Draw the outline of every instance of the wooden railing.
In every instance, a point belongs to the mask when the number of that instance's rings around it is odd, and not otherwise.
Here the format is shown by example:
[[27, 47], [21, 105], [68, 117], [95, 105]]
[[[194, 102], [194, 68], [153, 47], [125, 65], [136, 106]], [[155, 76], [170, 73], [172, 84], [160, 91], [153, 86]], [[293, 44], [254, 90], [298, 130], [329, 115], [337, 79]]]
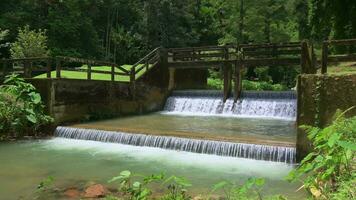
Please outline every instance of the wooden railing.
[[161, 57], [160, 55], [162, 48], [161, 49], [160, 47], [155, 49], [146, 55], [137, 62], [131, 67], [130, 76], [130, 82], [135, 82], [136, 79], [138, 74], [143, 70], [144, 70], [145, 68], [146, 72], [153, 67], [157, 65], [160, 61]]
[[276, 66], [302, 66], [303, 71], [309, 72], [312, 66], [313, 58], [313, 51], [309, 44], [305, 41], [301, 42], [281, 43], [251, 44], [232, 45], [220, 46], [212, 46], [168, 49], [168, 63], [170, 67], [179, 68], [205, 68], [217, 66], [226, 63], [230, 63], [234, 64], [237, 62], [245, 67]]
[[343, 62], [356, 62], [356, 53], [342, 54], [334, 54], [333, 56], [329, 50], [330, 46], [354, 46], [356, 49], [356, 39], [348, 39], [346, 40], [331, 40], [325, 41], [323, 42], [322, 51], [321, 65], [322, 65], [321, 69], [321, 73], [323, 74], [327, 73], [327, 68], [328, 64], [333, 64]]
[[[21, 75], [26, 78], [31, 78], [42, 73], [46, 73], [47, 78], [62, 78], [62, 71], [81, 72], [85, 72], [87, 75], [87, 80], [92, 80], [92, 73], [98, 74], [102, 74], [111, 75], [110, 81], [115, 81], [115, 76], [117, 75], [130, 77], [130, 71], [114, 63], [104, 61], [67, 57], [57, 56], [59, 57], [47, 57], [35, 58], [13, 59], [6, 59], [0, 60], [0, 67], [2, 64], [1, 77], [3, 78], [10, 73], [16, 73]], [[92, 69], [92, 65], [101, 66], [106, 66], [110, 67], [110, 71], [98, 70]], [[70, 67], [71, 63], [83, 65], [87, 65], [87, 68], [76, 67], [78, 68]], [[52, 70], [56, 70], [56, 76], [52, 77]], [[120, 72], [115, 71], [118, 69]]]

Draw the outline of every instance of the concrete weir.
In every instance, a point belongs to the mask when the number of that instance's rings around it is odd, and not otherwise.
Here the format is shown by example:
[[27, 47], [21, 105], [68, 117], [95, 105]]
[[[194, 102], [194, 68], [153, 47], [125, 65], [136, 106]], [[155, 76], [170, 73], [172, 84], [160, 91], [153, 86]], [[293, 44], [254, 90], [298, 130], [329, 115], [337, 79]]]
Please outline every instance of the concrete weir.
[[119, 132], [107, 131], [92, 129], [86, 129], [67, 127], [57, 127], [55, 134], [58, 137], [74, 139], [99, 141], [104, 142], [117, 143], [129, 145], [140, 146], [153, 147], [180, 151], [184, 151], [196, 153], [211, 154], [223, 156], [238, 157], [250, 159], [271, 161], [289, 163], [295, 163], [295, 148], [252, 144], [236, 143], [216, 141], [191, 139], [187, 138], [183, 138], [151, 135], [138, 134], [134, 134]]

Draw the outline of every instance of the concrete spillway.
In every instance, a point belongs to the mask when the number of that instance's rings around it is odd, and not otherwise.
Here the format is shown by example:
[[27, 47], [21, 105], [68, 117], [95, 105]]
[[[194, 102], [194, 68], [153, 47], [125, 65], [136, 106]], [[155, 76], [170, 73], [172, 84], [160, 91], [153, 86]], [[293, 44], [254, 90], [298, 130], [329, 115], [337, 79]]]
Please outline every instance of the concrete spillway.
[[58, 137], [68, 138], [72, 139], [89, 140], [122, 144], [138, 146], [153, 147], [174, 150], [217, 155], [235, 157], [239, 157], [251, 159], [273, 161], [277, 162], [294, 163], [295, 161], [295, 148], [291, 147], [285, 147], [262, 145], [238, 143], [234, 143], [218, 141], [203, 140], [184, 138], [173, 137], [126, 133], [91, 129], [86, 129], [66, 127], [57, 127], [55, 134]]
[[241, 99], [235, 102], [232, 98], [229, 99], [224, 103], [222, 99], [222, 93], [217, 91], [191, 91], [175, 91], [167, 100], [164, 111], [165, 114], [197, 115], [204, 116], [215, 115], [229, 117], [271, 118], [291, 120], [295, 120], [296, 114], [296, 95], [294, 91], [288, 92], [243, 92]]

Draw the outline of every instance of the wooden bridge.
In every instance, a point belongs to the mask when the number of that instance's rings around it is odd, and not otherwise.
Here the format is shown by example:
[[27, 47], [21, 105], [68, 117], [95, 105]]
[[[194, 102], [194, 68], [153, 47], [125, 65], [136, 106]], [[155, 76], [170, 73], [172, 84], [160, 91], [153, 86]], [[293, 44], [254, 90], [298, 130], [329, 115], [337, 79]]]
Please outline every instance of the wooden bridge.
[[[246, 44], [218, 46], [191, 47], [185, 48], [156, 48], [141, 59], [129, 69], [110, 62], [86, 59], [67, 57], [49, 57], [0, 60], [1, 67], [0, 78], [10, 73], [18, 73], [27, 78], [31, 78], [35, 75], [46, 73], [46, 78], [54, 78], [61, 79], [63, 71], [81, 72], [86, 74], [86, 79], [91, 81], [93, 74], [110, 75], [109, 81], [125, 81], [130, 83], [132, 89], [134, 90], [136, 81], [140, 78], [142, 73], [150, 70], [155, 67], [167, 67], [171, 70], [178, 69], [186, 69], [213, 68], [222, 67], [224, 76], [224, 100], [230, 97], [232, 92], [232, 79], [235, 83], [234, 86], [235, 100], [239, 98], [242, 90], [242, 70], [249, 67], [265, 67], [263, 66], [273, 67], [278, 66], [301, 67], [301, 73], [316, 73], [321, 63], [321, 73], [327, 73], [327, 64], [331, 63], [356, 61], [356, 54], [338, 55], [331, 55], [329, 50], [330, 46], [339, 45], [356, 45], [356, 39], [348, 40], [335, 40], [325, 41], [323, 44], [321, 61], [318, 61], [315, 55], [313, 46], [307, 41], [284, 43]], [[109, 70], [99, 70], [92, 67], [95, 66], [107, 66]], [[85, 68], [81, 67], [74, 68], [71, 64], [82, 65], [88, 65]], [[126, 79], [117, 79], [118, 76], [128, 78]], [[170, 81], [173, 81], [174, 76], [170, 76]], [[51, 72], [55, 69], [55, 77]]]

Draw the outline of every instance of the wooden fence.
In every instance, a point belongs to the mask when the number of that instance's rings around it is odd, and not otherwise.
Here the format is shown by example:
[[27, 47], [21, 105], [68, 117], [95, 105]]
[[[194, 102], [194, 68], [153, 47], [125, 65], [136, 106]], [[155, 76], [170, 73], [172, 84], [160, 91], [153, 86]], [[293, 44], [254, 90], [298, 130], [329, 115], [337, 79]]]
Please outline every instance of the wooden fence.
[[[114, 63], [102, 61], [69, 57], [57, 56], [59, 57], [26, 58], [22, 59], [6, 59], [0, 60], [0, 67], [2, 64], [1, 76], [2, 78], [10, 73], [16, 73], [21, 75], [25, 78], [32, 78], [40, 74], [45, 73], [47, 78], [62, 78], [62, 70], [73, 72], [84, 72], [87, 74], [86, 79], [91, 81], [93, 73], [111, 75], [111, 81], [115, 81], [115, 76], [117, 75], [126, 76], [130, 77], [130, 71]], [[98, 70], [92, 69], [92, 65], [101, 66], [109, 66], [111, 70], [109, 71]], [[80, 67], [71, 67], [70, 64], [88, 65], [84, 68]], [[53, 77], [51, 72], [55, 69], [56, 73], [54, 77]]]
[[331, 54], [330, 50], [330, 47], [341, 46], [354, 46], [356, 49], [356, 39], [348, 39], [346, 40], [331, 40], [325, 41], [323, 42], [322, 51], [321, 65], [322, 65], [321, 69], [321, 73], [323, 74], [327, 73], [327, 68], [328, 64], [332, 64], [346, 62], [356, 62], [356, 53], [342, 54]]
[[[21, 74], [26, 78], [31, 78], [45, 72], [47, 78], [62, 78], [62, 70], [74, 72], [85, 72], [87, 81], [93, 79], [93, 74], [101, 74], [110, 75], [110, 81], [118, 81], [115, 76], [125, 76], [135, 90], [135, 82], [143, 73], [148, 71], [160, 63], [165, 67], [181, 69], [188, 68], [201, 68], [222, 67], [224, 72], [224, 101], [230, 96], [232, 83], [232, 79], [236, 80], [234, 90], [236, 99], [240, 97], [242, 86], [242, 69], [252, 67], [261, 67], [266, 66], [270, 67], [279, 66], [296, 67], [300, 66], [303, 73], [316, 73], [318, 60], [317, 62], [313, 46], [306, 41], [299, 42], [281, 43], [248, 44], [217, 46], [208, 46], [181, 48], [156, 48], [141, 59], [129, 69], [122, 67], [110, 62], [69, 57], [49, 57], [14, 59], [6, 59], [0, 60], [0, 79], [5, 77], [6, 74], [14, 72]], [[322, 48], [321, 69], [321, 73], [327, 73], [327, 64], [332, 63], [356, 61], [356, 54], [338, 55], [332, 55], [329, 50], [329, 46], [334, 46], [341, 45], [345, 46], [356, 45], [356, 39], [351, 39], [347, 40], [335, 40], [325, 41]], [[92, 67], [95, 66], [108, 66], [111, 70], [99, 70]], [[87, 65], [87, 67], [81, 67], [73, 68], [72, 64]], [[54, 69], [56, 72], [54, 77], [51, 73]]]

